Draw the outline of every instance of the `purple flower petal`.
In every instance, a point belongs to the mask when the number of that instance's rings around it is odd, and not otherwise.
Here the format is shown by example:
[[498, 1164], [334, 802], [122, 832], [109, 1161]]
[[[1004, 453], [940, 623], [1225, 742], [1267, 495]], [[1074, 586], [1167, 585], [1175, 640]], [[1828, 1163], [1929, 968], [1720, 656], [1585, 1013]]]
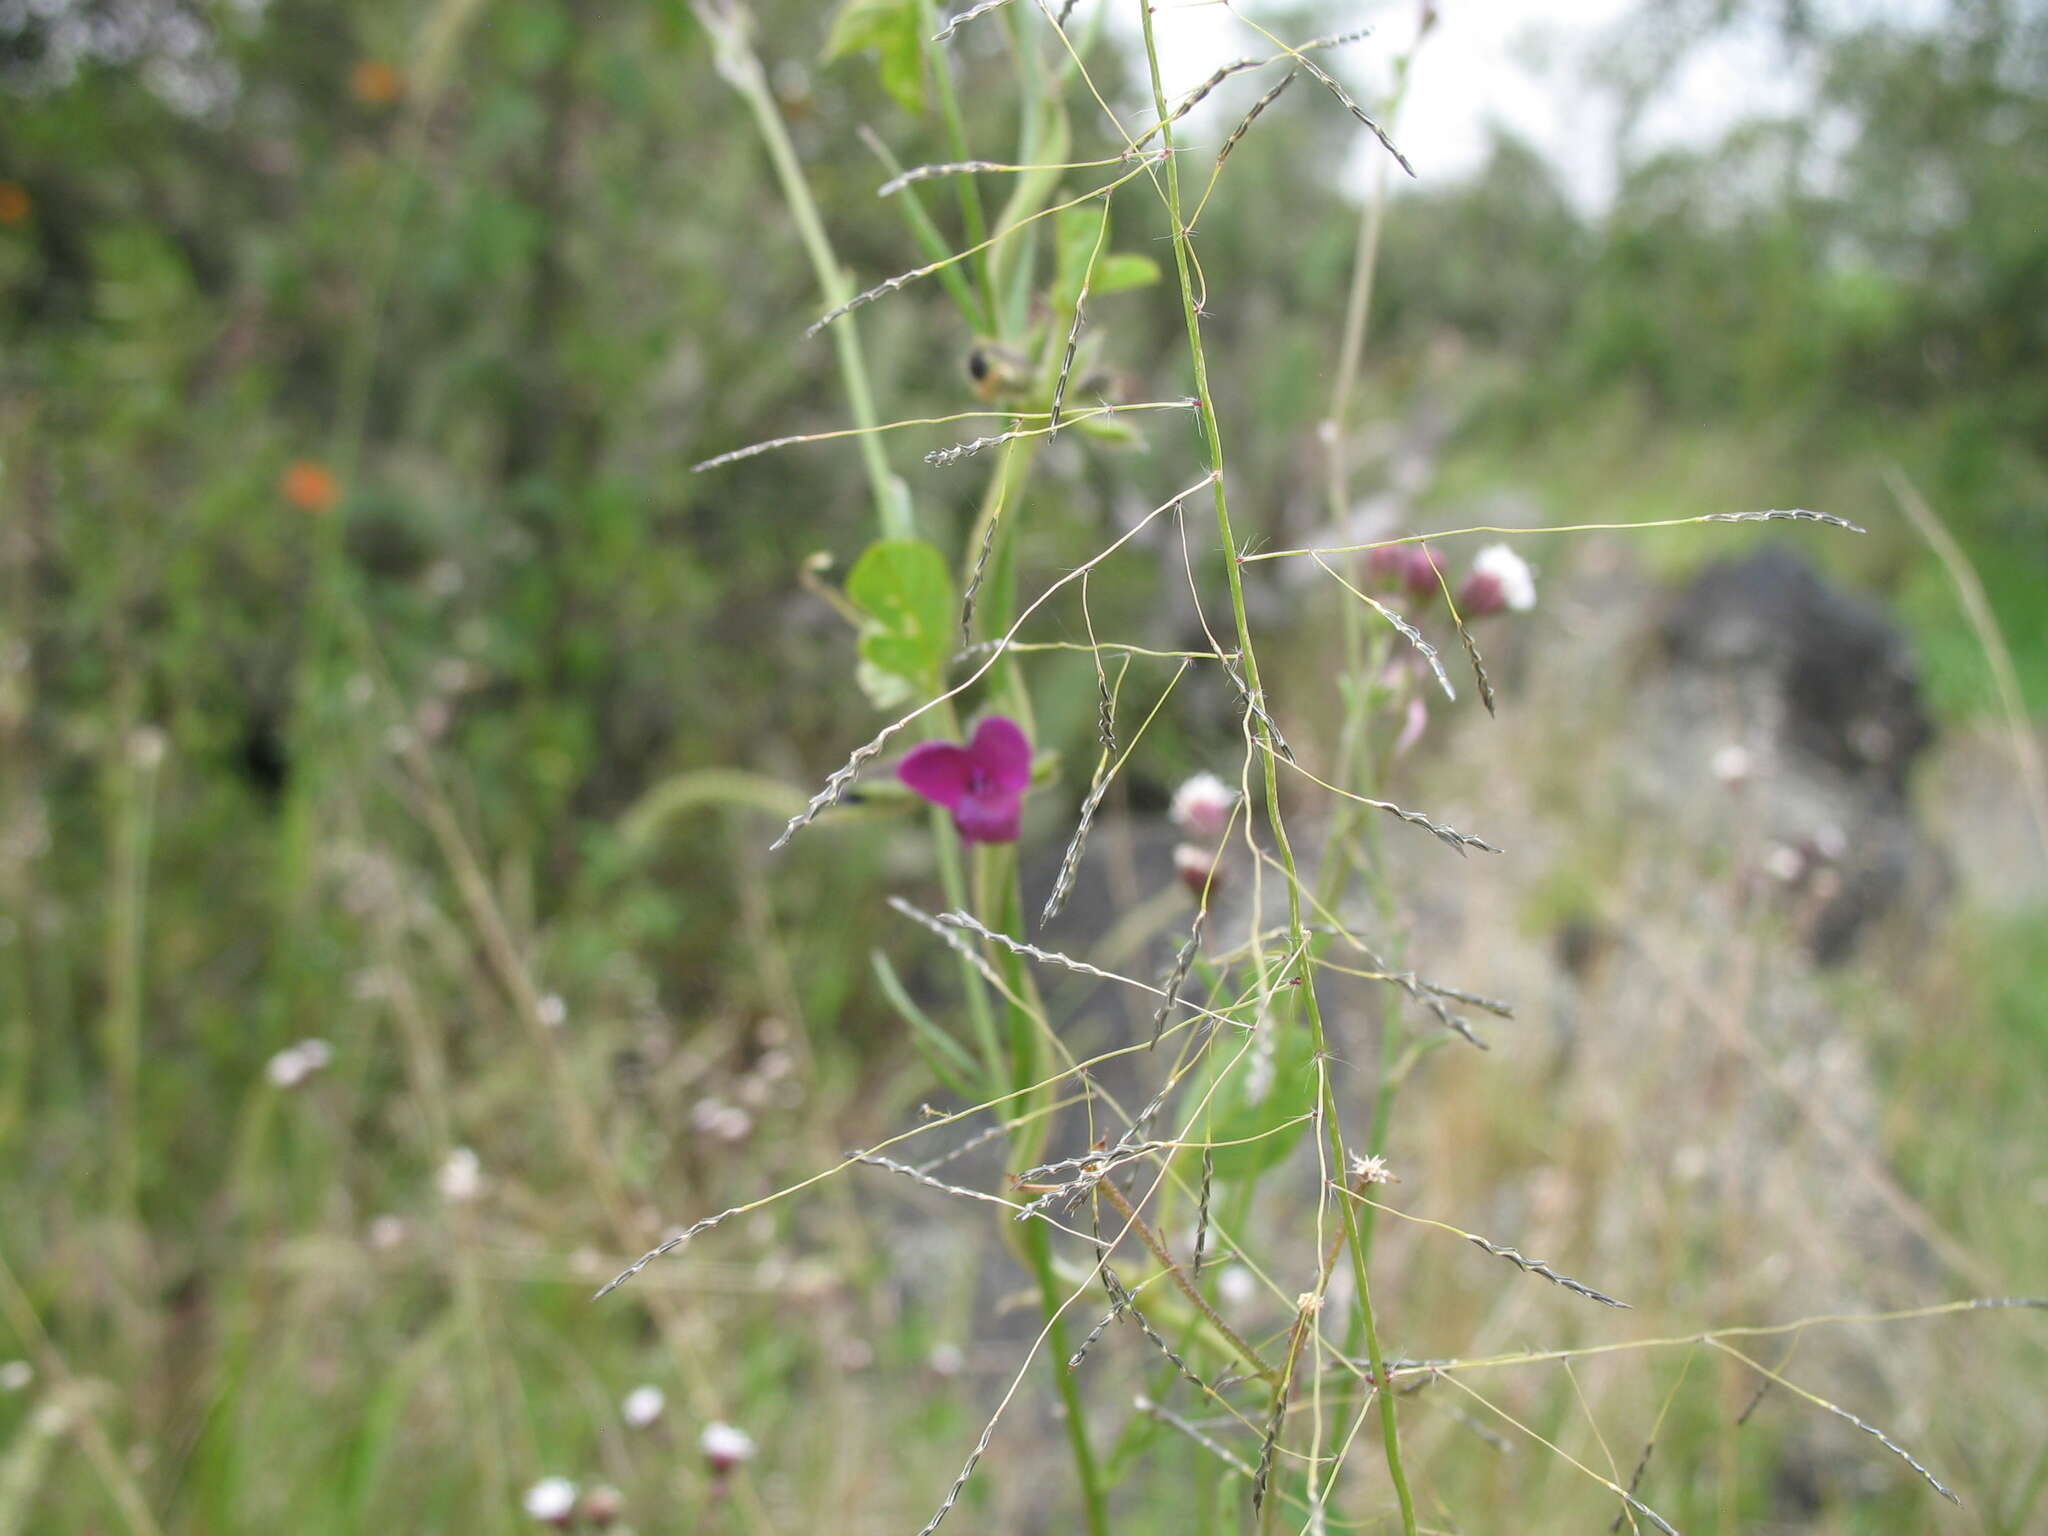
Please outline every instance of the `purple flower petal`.
[[972, 843], [1007, 843], [1016, 841], [1019, 834], [1021, 811], [1021, 795], [1014, 791], [997, 790], [991, 793], [966, 795], [952, 809], [952, 816], [957, 830], [964, 841]]
[[1022, 729], [1012, 720], [1003, 716], [989, 716], [979, 724], [968, 751], [988, 787], [1019, 794], [1030, 785], [1032, 754], [1029, 741]]
[[969, 792], [975, 767], [967, 750], [952, 743], [933, 742], [919, 745], [903, 758], [896, 769], [899, 780], [916, 794], [937, 805], [953, 809]]

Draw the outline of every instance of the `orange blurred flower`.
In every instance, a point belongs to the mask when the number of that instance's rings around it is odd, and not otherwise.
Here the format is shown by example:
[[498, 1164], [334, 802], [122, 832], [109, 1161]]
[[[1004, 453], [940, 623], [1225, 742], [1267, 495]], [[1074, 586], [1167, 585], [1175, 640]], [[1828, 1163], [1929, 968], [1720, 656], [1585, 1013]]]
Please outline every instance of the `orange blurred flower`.
[[22, 222], [29, 216], [32, 205], [28, 192], [19, 184], [13, 181], [0, 180], [0, 224], [10, 225]]
[[361, 104], [374, 107], [388, 105], [398, 97], [402, 88], [402, 80], [396, 69], [382, 60], [365, 59], [358, 62], [351, 72], [349, 88], [353, 97]]
[[296, 509], [311, 514], [325, 513], [336, 505], [340, 496], [339, 482], [330, 470], [315, 461], [301, 460], [288, 465], [279, 483], [285, 499]]

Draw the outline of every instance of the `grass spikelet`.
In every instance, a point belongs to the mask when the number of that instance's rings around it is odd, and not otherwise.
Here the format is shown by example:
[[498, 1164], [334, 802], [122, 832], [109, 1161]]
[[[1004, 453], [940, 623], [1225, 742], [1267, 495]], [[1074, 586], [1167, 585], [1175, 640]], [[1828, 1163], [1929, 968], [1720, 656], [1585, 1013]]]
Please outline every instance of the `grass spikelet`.
[[1448, 1008], [1443, 1001], [1443, 997], [1451, 997], [1485, 1009], [1503, 1018], [1513, 1018], [1512, 1009], [1496, 1000], [1437, 986], [1426, 982], [1411, 972], [1392, 972], [1382, 964], [1375, 971], [1363, 971], [1325, 961], [1317, 961], [1323, 967], [1368, 980], [1383, 981], [1398, 986], [1443, 1025], [1482, 1050], [1491, 1048], [1473, 1031], [1468, 1021]]
[[[1112, 1303], [1110, 1309], [1093, 1327], [1067, 1361], [1068, 1372], [1077, 1370], [1090, 1350], [1101, 1337], [1120, 1317], [1130, 1297], [1120, 1286], [1112, 1293]], [[1105, 1268], [1104, 1275], [1107, 1282], [1110, 1273]]]
[[[950, 923], [946, 919], [932, 916], [899, 897], [891, 896], [887, 901], [892, 909], [938, 935], [948, 946], [967, 959], [999, 993], [1004, 990], [1001, 979], [983, 955], [963, 938], [958, 930], [967, 925]], [[995, 937], [977, 922], [974, 926], [984, 937]], [[948, 919], [958, 914], [947, 914]]]
[[1462, 852], [1468, 848], [1475, 848], [1485, 852], [1500, 853], [1502, 849], [1480, 837], [1463, 833], [1422, 813], [1406, 809], [1392, 802], [1360, 797], [1363, 803], [1412, 825], [1421, 827], [1448, 845]]
[[1447, 1008], [1439, 998], [1425, 992], [1412, 993], [1422, 1005], [1440, 1023], [1480, 1050], [1490, 1050], [1490, 1045], [1472, 1029], [1469, 1021]]
[[692, 473], [700, 473], [741, 461], [782, 448], [804, 444], [817, 440], [817, 434], [798, 434], [766, 440], [723, 453], [691, 465]]
[[1192, 663], [1185, 658], [1123, 753], [1115, 756], [1114, 711], [1123, 676], [1120, 672], [1117, 687], [1113, 690], [1100, 663], [1100, 651], [1093, 646], [1093, 625], [1087, 602], [1087, 580], [1081, 582], [1084, 619], [1088, 626], [1099, 689], [1098, 728], [1105, 746], [1088, 793], [1080, 809], [1078, 820], [1040, 919], [1041, 927], [1048, 925], [1061, 910], [1073, 888], [1088, 833], [1101, 802], [1121, 766], [1165, 706]]
[[1268, 1488], [1274, 1459], [1292, 1394], [1302, 1340], [1314, 1311], [1321, 1306], [1321, 1296], [1304, 1296], [1299, 1304], [1290, 1334], [1286, 1360], [1277, 1386], [1254, 1475], [1251, 1502], [1255, 1514], [1261, 1511]]
[[1091, 644], [1089, 648], [1098, 684], [1098, 713], [1097, 718], [1098, 740], [1106, 756], [1117, 754], [1118, 746], [1115, 730], [1115, 695], [1102, 664], [1100, 647], [1093, 642], [1091, 621]]
[[1092, 161], [1065, 162], [1055, 165], [1029, 165], [981, 160], [965, 160], [922, 165], [898, 172], [877, 189], [877, 198], [886, 198], [922, 181], [962, 175], [991, 174], [1020, 174], [1045, 170], [1075, 170], [1107, 167], [1127, 162], [1127, 155]]
[[[1657, 1442], [1652, 1438], [1646, 1442], [1633, 1471], [1627, 1490], [1627, 1498], [1633, 1500], [1636, 1496]], [[1609, 1528], [1610, 1536], [1615, 1536], [1630, 1510], [1625, 1502], [1623, 1509], [1617, 1513]]]
[[1075, 829], [1067, 847], [1053, 885], [1040, 914], [1040, 927], [1048, 926], [1063, 908], [1074, 887], [1086, 840], [1096, 812], [1111, 782], [1111, 772], [1106, 753], [1105, 760], [1081, 805]]
[[1197, 913], [1188, 936], [1178, 952], [1164, 984], [1162, 1002], [1154, 1016], [1152, 1033], [1148, 1049], [1156, 1046], [1173, 1010], [1178, 1004], [1180, 992], [1191, 970], [1193, 961], [1199, 950], [1203, 928], [1207, 915], [1207, 907], [1202, 907]]
[[1015, 1127], [1011, 1122], [999, 1121], [984, 1128], [949, 1150], [916, 1166], [919, 1173], [929, 1173], [1009, 1134]]
[[747, 1207], [736, 1207], [724, 1210], [698, 1221], [682, 1231], [672, 1235], [615, 1276], [593, 1295], [592, 1300], [599, 1301], [637, 1275], [656, 1259], [664, 1257], [682, 1247], [694, 1237], [719, 1225], [728, 1219], [743, 1212]]
[[1769, 510], [1704, 514], [1699, 520], [1703, 522], [1734, 523], [1789, 521], [1817, 523], [1860, 534], [1868, 532], [1865, 528], [1847, 519], [1835, 515], [1802, 509]]
[[1320, 553], [1314, 553], [1315, 562], [1349, 592], [1390, 624], [1426, 662], [1446, 697], [1454, 701], [1457, 696], [1436, 647], [1426, 639], [1416, 627], [1397, 611], [1387, 606], [1363, 591], [1323, 560]]
[[1411, 970], [1397, 971], [1383, 958], [1348, 930], [1334, 925], [1319, 925], [1313, 931], [1338, 937], [1367, 960], [1370, 971], [1340, 966], [1327, 960], [1318, 959], [1317, 964], [1361, 979], [1383, 981], [1399, 986], [1419, 998], [1425, 994], [1458, 1001], [1510, 1020], [1516, 1017], [1514, 1007], [1505, 1001], [1430, 980]]
[[1332, 1181], [1329, 1186], [1358, 1203], [1417, 1225], [1432, 1227], [1459, 1237], [1490, 1254], [1508, 1261], [1520, 1269], [1600, 1304], [1617, 1309], [1630, 1310], [1630, 1305], [1557, 1271], [1546, 1261], [1529, 1258], [1512, 1247], [1494, 1242], [1481, 1235], [1433, 1218], [1419, 1215], [1372, 1199], [1356, 1189]]
[[1545, 1261], [1530, 1258], [1511, 1247], [1495, 1243], [1475, 1233], [1466, 1232], [1462, 1234], [1468, 1242], [1495, 1256], [1506, 1260], [1525, 1272], [1538, 1276], [1566, 1290], [1611, 1308], [1629, 1309], [1630, 1305], [1557, 1271]]
[[1243, 139], [1260, 115], [1277, 101], [1298, 76], [1299, 69], [1291, 70], [1280, 81], [1257, 100], [1222, 144], [1215, 161], [1215, 172], [1220, 172], [1225, 162], [1239, 142]]
[[1164, 152], [1155, 152], [1144, 157], [1138, 167], [1109, 183], [1061, 203], [1044, 208], [997, 232], [987, 239], [930, 263], [905, 271], [876, 284], [829, 310], [808, 326], [803, 334], [808, 340], [844, 316], [917, 281], [975, 256], [1029, 225], [1110, 193], [1120, 186], [1158, 163]]
[[934, 43], [944, 43], [949, 41], [961, 27], [1004, 6], [1009, 0], [981, 0], [981, 2], [964, 11], [947, 18], [940, 31], [933, 35], [930, 40]]
[[1373, 26], [1365, 25], [1345, 31], [1316, 38], [1302, 44], [1297, 51], [1303, 53], [1336, 48], [1367, 39], [1375, 34]]
[[1272, 62], [1271, 58], [1263, 59], [1241, 58], [1221, 66], [1203, 81], [1183, 96], [1173, 111], [1169, 121], [1178, 121], [1190, 112], [1227, 80], [1240, 73], [1258, 69]]
[[991, 1418], [982, 1431], [958, 1475], [930, 1520], [920, 1530], [917, 1536], [932, 1536], [950, 1513], [991, 1442], [998, 1419]]
[[1181, 97], [1163, 125], [1156, 124], [1134, 142], [1141, 147], [1159, 134], [1161, 128], [1180, 121], [1227, 80], [1241, 73], [1261, 69], [1286, 58], [1309, 52], [1338, 47], [1371, 36], [1372, 27], [1362, 27], [1349, 31], [1311, 40], [1296, 49], [1262, 58], [1242, 58], [1226, 63]]
[[1029, 1169], [1015, 1177], [1019, 1187], [1040, 1192], [1038, 1198], [1018, 1210], [1015, 1220], [1025, 1220], [1054, 1205], [1068, 1212], [1101, 1184], [1102, 1180], [1129, 1163], [1170, 1148], [1164, 1143], [1148, 1141], [1119, 1144], [1115, 1149], [1102, 1150]]
[[[1069, 416], [1060, 413], [1057, 400], [1052, 413], [1020, 413], [1015, 419], [1016, 425], [1001, 433], [984, 436], [924, 454], [924, 463], [936, 467], [949, 466], [979, 453], [984, 449], [1022, 438], [1053, 435], [1061, 425], [1131, 411], [1161, 409], [1192, 409], [1193, 401], [1126, 403], [1103, 402]], [[812, 441], [816, 438], [795, 438], [758, 446], [749, 453], [793, 442]], [[1040, 427], [1025, 427], [1023, 422], [1040, 414], [1047, 415], [1048, 425]]]
[[[1277, 754], [1311, 781], [1334, 793], [1422, 828], [1461, 853], [1468, 847], [1494, 853], [1503, 852], [1501, 848], [1482, 838], [1464, 833], [1423, 813], [1406, 809], [1392, 802], [1345, 790], [1318, 777], [1301, 766], [1290, 753], [1282, 751]], [[1265, 743], [1259, 742], [1260, 749], [1265, 750]]]
[[874, 1153], [867, 1153], [856, 1150], [845, 1153], [848, 1161], [879, 1168], [899, 1174], [917, 1183], [942, 1193], [979, 1202], [1011, 1204], [986, 1192], [946, 1183], [920, 1168]]
[[1032, 431], [1019, 425], [1001, 433], [983, 436], [943, 449], [926, 452], [923, 460], [928, 466], [943, 467], [960, 462], [979, 453], [986, 448], [1000, 445], [1023, 436], [1032, 435]]
[[1240, 1475], [1248, 1479], [1255, 1477], [1254, 1467], [1198, 1427], [1142, 1394], [1133, 1401], [1135, 1409], [1174, 1430], [1209, 1452]]
[[840, 802], [865, 765], [879, 754], [886, 743], [906, 722], [897, 722], [855, 751], [841, 767], [833, 772], [800, 812], [789, 820], [783, 831], [770, 846], [770, 851], [780, 851], [798, 831], [814, 822], [821, 813]]
[[917, 916], [919, 920], [960, 930], [1001, 946], [1021, 956], [1097, 979], [1130, 984], [1130, 979], [1059, 952], [1048, 950], [991, 929], [965, 911], [949, 911], [931, 920], [895, 898], [891, 898], [891, 905]]
[[1128, 1317], [1176, 1370], [1206, 1398], [1218, 1396], [1216, 1390], [1200, 1376], [1158, 1331], [1138, 1307], [1132, 1294], [1125, 1289], [1111, 1270], [1105, 1266], [1102, 1272], [1105, 1285], [1114, 1301], [1121, 1297], [1123, 1315]]
[[975, 608], [991, 557], [996, 534], [1005, 510], [999, 505], [988, 519], [969, 581], [963, 593], [960, 620], [963, 642], [971, 640], [971, 625]]
[[1355, 118], [1370, 130], [1406, 173], [1412, 177], [1416, 174], [1412, 165], [1381, 125], [1355, 101], [1335, 79], [1311, 60], [1297, 53], [1298, 63], [1326, 86]]
[[1928, 1468], [1884, 1431], [1853, 1413], [1791, 1382], [1778, 1373], [1717, 1338], [1708, 1335], [1706, 1341], [1802, 1399], [1842, 1419], [1875, 1440], [1914, 1471], [1936, 1492], [1956, 1506], [1961, 1507], [1962, 1500]]
[[1485, 668], [1482, 656], [1463, 617], [1453, 603], [1448, 605], [1448, 611], [1475, 676], [1483, 704], [1490, 717], [1496, 714], [1495, 692]]
[[1271, 742], [1271, 749], [1290, 764], [1296, 761], [1294, 753], [1265, 707], [1262, 695], [1255, 694], [1233, 657], [1219, 653], [1227, 674], [1237, 689], [1241, 701], [1249, 715], [1261, 725]]
[[1060, 425], [1065, 396], [1076, 356], [1086, 305], [1093, 279], [1109, 230], [1109, 196], [1105, 193], [1102, 219], [1098, 226], [1095, 242], [1082, 275], [1051, 401], [1048, 435], [1056, 434]]

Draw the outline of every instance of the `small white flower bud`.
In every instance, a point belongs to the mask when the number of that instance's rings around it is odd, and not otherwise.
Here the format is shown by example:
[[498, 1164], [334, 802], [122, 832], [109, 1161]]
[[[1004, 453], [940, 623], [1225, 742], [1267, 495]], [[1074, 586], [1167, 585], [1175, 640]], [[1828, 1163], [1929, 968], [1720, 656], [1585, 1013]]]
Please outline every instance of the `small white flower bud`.
[[575, 1484], [563, 1477], [551, 1476], [540, 1480], [527, 1489], [523, 1498], [523, 1506], [527, 1515], [534, 1520], [560, 1527], [567, 1525], [574, 1512], [577, 1494]]
[[722, 1422], [712, 1422], [700, 1434], [699, 1448], [715, 1474], [722, 1476], [739, 1464], [752, 1458], [756, 1451], [755, 1441], [744, 1430]]
[[475, 1199], [481, 1192], [483, 1181], [480, 1160], [473, 1150], [465, 1146], [451, 1151], [436, 1175], [437, 1188], [444, 1199], [457, 1204]]
[[623, 1399], [621, 1411], [625, 1423], [630, 1427], [643, 1428], [652, 1424], [662, 1416], [666, 1405], [665, 1393], [658, 1387], [647, 1383], [634, 1388]]

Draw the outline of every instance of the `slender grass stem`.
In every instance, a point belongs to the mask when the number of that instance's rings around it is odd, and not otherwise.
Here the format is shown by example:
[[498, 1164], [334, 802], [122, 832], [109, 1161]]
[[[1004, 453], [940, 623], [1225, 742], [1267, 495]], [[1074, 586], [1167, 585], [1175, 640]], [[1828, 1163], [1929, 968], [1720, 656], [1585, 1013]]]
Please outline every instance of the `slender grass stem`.
[[[931, 0], [923, 0], [920, 44], [932, 73], [948, 143], [957, 161], [970, 160], [967, 137], [953, 77], [949, 50], [929, 42], [937, 19], [937, 9]], [[987, 240], [988, 224], [978, 183], [972, 172], [954, 178], [966, 241], [969, 246], [981, 246]], [[997, 302], [994, 279], [986, 250], [979, 252], [974, 261], [975, 276], [983, 297], [986, 315], [992, 324]]]
[[[107, 998], [104, 1035], [110, 1089], [109, 1114], [111, 1136], [110, 1207], [129, 1220], [137, 1219], [140, 1169], [142, 1035], [146, 968], [145, 926], [158, 766], [153, 755], [137, 748], [142, 737], [133, 728], [120, 734], [113, 743], [115, 795], [107, 949]], [[123, 686], [127, 698], [119, 714], [133, 726], [133, 688]]]
[[1082, 1493], [1084, 1518], [1090, 1536], [1108, 1536], [1106, 1493], [1088, 1433], [1085, 1412], [1074, 1374], [1064, 1367], [1072, 1351], [1061, 1309], [1064, 1298], [1052, 1264], [1049, 1231], [1041, 1222], [1025, 1223], [1024, 1244], [1048, 1321], [1048, 1363], [1054, 1375], [1063, 1411], [1063, 1418]]
[[[1106, 1491], [1088, 1432], [1086, 1412], [1074, 1375], [1065, 1366], [1072, 1352], [1063, 1315], [1066, 1300], [1052, 1262], [1049, 1231], [1043, 1222], [1026, 1222], [1019, 1237], [1036, 1284], [1047, 1325], [1047, 1364], [1053, 1374], [1081, 1494], [1088, 1536], [1108, 1536]], [[1020, 956], [1006, 949], [996, 956], [1007, 988], [1032, 1006], [1008, 1005], [1010, 1091], [1022, 1095], [1040, 1078], [1040, 1046], [1031, 1007], [1036, 1005], [1034, 984]], [[1021, 936], [1023, 929], [1019, 877], [1015, 852], [992, 845], [982, 849], [976, 860], [981, 909], [996, 931]], [[1048, 1129], [1042, 1118], [1034, 1117], [1011, 1138], [1012, 1155], [1026, 1161], [1036, 1160]], [[1028, 1096], [1018, 1101], [1027, 1114], [1034, 1101]]]
[[[714, 40], [720, 73], [743, 99], [753, 115], [827, 307], [836, 308], [852, 297], [852, 284], [838, 260], [820, 216], [808, 182], [761, 65], [736, 24], [722, 20], [707, 7], [699, 5], [698, 17]], [[839, 371], [857, 425], [864, 430], [859, 439], [861, 457], [885, 537], [910, 538], [915, 532], [908, 490], [893, 473], [874, 430], [880, 422], [857, 326], [846, 316], [832, 329]]]
[[[1350, 506], [1350, 413], [1365, 351], [1390, 179], [1388, 159], [1377, 159], [1373, 189], [1359, 215], [1337, 372], [1324, 429], [1327, 446], [1327, 513], [1333, 526], [1341, 526]], [[1349, 786], [1373, 765], [1372, 681], [1383, 674], [1391, 639], [1382, 632], [1367, 642], [1361, 605], [1346, 603], [1341, 618], [1351, 686], [1346, 691], [1335, 782]], [[1378, 852], [1381, 828], [1356, 802], [1342, 801], [1334, 813], [1319, 883], [1319, 906], [1333, 910], [1359, 864], [1355, 845], [1362, 835], [1368, 845], [1364, 866], [1377, 910], [1384, 919], [1392, 915], [1393, 899]], [[1373, 1113], [1365, 1135], [1368, 1156], [1382, 1155], [1387, 1147], [1392, 1111], [1407, 1070], [1397, 1063], [1403, 1037], [1400, 999], [1390, 994], [1382, 1007], [1379, 1058]], [[1428, 30], [1427, 22], [1408, 50], [1396, 58], [1394, 86], [1383, 114], [1391, 128], [1397, 120], [1410, 83], [1412, 59]], [[1377, 1211], [1368, 1205], [1358, 1213], [1359, 1243], [1369, 1264], [1377, 1227]], [[1344, 1352], [1355, 1358], [1364, 1344], [1362, 1314], [1354, 1313], [1346, 1327]], [[1334, 1460], [1347, 1436], [1341, 1423], [1332, 1426], [1329, 1447]], [[1326, 936], [1313, 944], [1309, 956], [1315, 961], [1330, 941]], [[1367, 792], [1379, 791], [1378, 774], [1366, 783]]]
[[112, 1503], [132, 1536], [161, 1536], [162, 1531], [126, 1463], [108, 1435], [99, 1417], [97, 1394], [84, 1390], [42, 1323], [31, 1300], [5, 1256], [0, 1251], [0, 1316], [23, 1346], [33, 1351], [43, 1372], [66, 1390], [76, 1437]]
[[[1219, 422], [1209, 384], [1192, 265], [1190, 233], [1183, 222], [1178, 173], [1149, 0], [1138, 0], [1145, 50], [1165, 154], [1167, 204], [1199, 412], [1207, 445], [1215, 508], [1246, 686], [1255, 702], [1264, 696], [1247, 614], [1225, 483], [1225, 458]], [[1262, 713], [1252, 724], [1265, 749], [1261, 752], [1266, 815], [1288, 883], [1290, 939], [1299, 956], [1305, 944], [1299, 873], [1282, 817], [1272, 727]], [[1351, 1257], [1353, 1276], [1374, 1382], [1385, 1385], [1385, 1370], [1372, 1306], [1364, 1248], [1349, 1201], [1337, 1203]], [[1416, 1515], [1401, 1456], [1394, 1393], [1383, 1390], [1378, 1394], [1386, 1462], [1399, 1505], [1404, 1536], [1416, 1536]], [[1324, 1072], [1320, 1100], [1323, 1131], [1334, 1167], [1341, 1172], [1347, 1163], [1334, 1093]], [[1301, 1000], [1317, 1053], [1326, 1054], [1327, 1042], [1311, 969], [1299, 958]]]

